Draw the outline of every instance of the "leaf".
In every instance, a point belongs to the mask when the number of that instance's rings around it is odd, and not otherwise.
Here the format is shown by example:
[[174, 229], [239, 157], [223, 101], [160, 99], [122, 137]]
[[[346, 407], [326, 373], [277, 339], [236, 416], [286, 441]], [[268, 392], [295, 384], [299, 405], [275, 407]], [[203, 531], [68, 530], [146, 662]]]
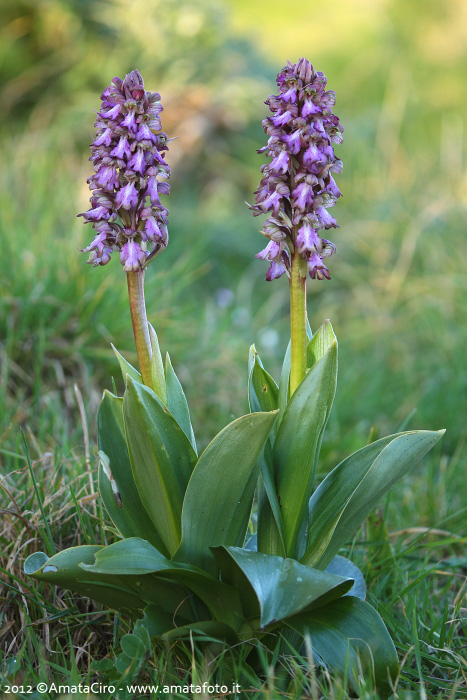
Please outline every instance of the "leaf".
[[[285, 550], [283, 526], [281, 513], [274, 482], [272, 455], [275, 433], [274, 426], [267, 440], [261, 459], [261, 466], [262, 482], [259, 489], [258, 498], [258, 536], [261, 550], [270, 553], [284, 554]], [[248, 386], [250, 411], [271, 411], [278, 408], [278, 388], [273, 378], [264, 370], [261, 360], [253, 345], [250, 349], [249, 364], [250, 369]]]
[[254, 361], [253, 366], [249, 375], [249, 396], [250, 410], [252, 413], [261, 411], [268, 412], [278, 409], [278, 387], [275, 381], [266, 371], [262, 366], [259, 356], [256, 354]]
[[327, 566], [325, 570], [326, 572], [345, 577], [353, 578], [354, 582], [352, 588], [344, 595], [357, 597], [364, 601], [366, 597], [366, 585], [363, 575], [358, 566], [348, 559], [339, 555], [336, 555]]
[[127, 585], [117, 575], [110, 580], [104, 576], [87, 572], [80, 568], [80, 563], [91, 563], [94, 559], [95, 554], [101, 550], [101, 546], [85, 545], [67, 549], [49, 558], [43, 552], [36, 552], [26, 559], [24, 566], [25, 573], [39, 580], [68, 589], [103, 603], [109, 607], [117, 610], [132, 609], [140, 609], [144, 607], [144, 602], [140, 597], [131, 587], [131, 580]]
[[137, 665], [128, 655], [124, 653], [120, 653], [116, 658], [114, 663], [116, 669], [121, 675], [125, 676], [129, 674], [130, 670], [134, 670]]
[[98, 574], [132, 576], [138, 576], [173, 569], [185, 569], [193, 568], [188, 565], [174, 562], [163, 555], [157, 549], [144, 539], [132, 537], [98, 549], [95, 554], [95, 562], [80, 565], [82, 569]]
[[146, 653], [146, 648], [144, 643], [139, 637], [134, 634], [128, 633], [123, 636], [120, 641], [122, 650], [126, 655], [132, 659], [140, 659], [145, 657]]
[[254, 344], [252, 344], [249, 349], [248, 360], [248, 378], [250, 377], [256, 358], [258, 358], [258, 360], [261, 366], [263, 366], [258, 353]]
[[336, 339], [332, 326], [329, 320], [326, 320], [317, 330], [308, 343], [307, 348], [307, 368], [311, 368], [326, 352], [331, 345]]
[[112, 349], [116, 356], [119, 363], [123, 378], [124, 382], [126, 381], [126, 375], [130, 376], [135, 382], [143, 383], [143, 381], [140, 372], [133, 367], [119, 352], [115, 347], [111, 344]]
[[[133, 556], [141, 556], [141, 562], [145, 561], [145, 551], [137, 548], [137, 542], [144, 542], [138, 538], [132, 538], [112, 544], [108, 547], [90, 546], [75, 547], [61, 552], [50, 559], [43, 552], [32, 555], [25, 561], [25, 573], [39, 579], [71, 590], [99, 601], [111, 608], [119, 610], [136, 609], [141, 610], [152, 603], [157, 603], [161, 617], [169, 614], [171, 619], [183, 624], [194, 621], [192, 609], [188, 602], [189, 595], [184, 584], [159, 579], [151, 574], [152, 569], [147, 564], [147, 550], [146, 554], [146, 569], [143, 565], [143, 574], [139, 573], [136, 568], [129, 566], [125, 558], [128, 548], [133, 550]], [[109, 549], [111, 556], [118, 552], [120, 556], [114, 562], [114, 566], [108, 569], [104, 566], [95, 568], [95, 555], [101, 551], [101, 566]], [[158, 565], [165, 561], [166, 566], [171, 566], [170, 562], [154, 549], [149, 543], [145, 542], [145, 547], [158, 555]]]
[[186, 487], [196, 460], [196, 456], [190, 443], [175, 419], [150, 389], [128, 378], [123, 405], [127, 441], [134, 479], [142, 502], [168, 552], [172, 556], [179, 546], [181, 534], [181, 517], [182, 505]]
[[215, 547], [213, 551], [222, 572], [222, 577], [239, 591], [246, 616], [252, 618], [259, 617], [261, 630], [269, 625], [308, 609], [322, 605], [345, 594], [352, 586], [353, 580], [324, 572], [299, 564], [296, 560], [284, 558], [259, 552], [254, 552], [235, 547]]
[[325, 353], [309, 371], [291, 398], [286, 409], [275, 440], [273, 455], [273, 460], [276, 490], [280, 504], [285, 537], [286, 553], [290, 556], [296, 556], [298, 537], [307, 514], [308, 502], [312, 492], [316, 465], [324, 431], [331, 409], [336, 387], [337, 365], [337, 344], [334, 340]]
[[167, 406], [167, 391], [163, 363], [158, 338], [156, 332], [151, 324], [148, 322], [150, 340], [152, 353], [151, 358], [151, 367], [150, 365], [152, 387], [155, 393], [163, 404]]
[[285, 556], [285, 541], [280, 506], [277, 497], [274, 481], [272, 461], [272, 448], [268, 442], [265, 447], [264, 454], [261, 461], [261, 476], [258, 488], [257, 525], [258, 549], [263, 552]]
[[[142, 503], [134, 480], [126, 441], [123, 416], [123, 399], [115, 396], [106, 390], [99, 407], [97, 420], [99, 448], [106, 456], [108, 464], [102, 454], [99, 470], [99, 488], [100, 494], [109, 515], [123, 537], [137, 536], [149, 540], [155, 547], [168, 554], [166, 549]], [[115, 491], [112, 487], [112, 482], [110, 477], [112, 477]]]
[[[386, 437], [366, 446], [347, 458], [331, 471], [316, 490], [309, 502], [309, 531], [307, 549], [301, 562], [324, 569], [337, 553], [343, 544], [350, 539], [383, 495], [390, 489], [393, 484], [410, 470], [436, 443], [445, 432], [413, 431]], [[322, 545], [323, 539], [328, 543], [324, 551]]]
[[148, 653], [152, 652], [152, 645], [150, 637], [147, 628], [141, 625], [135, 624], [134, 629], [134, 634], [142, 641], [145, 648]]
[[170, 411], [190, 441], [195, 452], [197, 453], [196, 443], [191, 421], [187, 400], [180, 382], [172, 366], [169, 354], [166, 353], [165, 369], [166, 383], [168, 397], [168, 401], [167, 405]]
[[161, 577], [165, 580], [171, 580], [188, 588], [203, 601], [215, 618], [234, 627], [239, 627], [243, 620], [243, 614], [237, 592], [229, 586], [217, 580], [204, 571], [188, 564], [176, 562], [168, 559], [147, 542], [138, 538], [130, 538], [113, 544], [99, 550], [96, 554], [95, 563], [81, 566], [87, 571], [98, 574], [112, 576], [121, 576], [142, 577], [139, 586], [143, 583], [150, 587], [152, 579], [146, 579], [145, 575], [154, 574]]
[[347, 662], [350, 667], [350, 682], [355, 688], [361, 663], [365, 680], [373, 678], [380, 698], [387, 698], [393, 691], [393, 685], [399, 670], [396, 650], [389, 634], [379, 614], [367, 603], [356, 597], [345, 596], [323, 607], [296, 616], [287, 620], [286, 624], [304, 636], [309, 634], [313, 650], [335, 671], [341, 676], [345, 675]]
[[237, 419], [222, 430], [207, 447], [199, 458], [188, 485], [183, 505], [182, 520], [182, 539], [180, 547], [176, 554], [176, 560], [190, 562], [208, 571], [215, 572], [216, 566], [209, 548], [220, 544], [243, 545], [245, 539], [259, 468], [258, 458], [275, 420], [277, 412], [250, 414]]
[[195, 610], [199, 604], [202, 607], [205, 614], [209, 614], [209, 610], [198, 601], [196, 607], [194, 604], [194, 598], [183, 583], [172, 580], [170, 576], [166, 579], [161, 577], [169, 570], [162, 570], [162, 574], [156, 573], [148, 573], [144, 575], [129, 576], [135, 589], [143, 599], [146, 606], [152, 605], [156, 605], [159, 611], [160, 616], [169, 615], [171, 620], [171, 625], [165, 629], [170, 629], [173, 624], [183, 624], [194, 621], [197, 617]]

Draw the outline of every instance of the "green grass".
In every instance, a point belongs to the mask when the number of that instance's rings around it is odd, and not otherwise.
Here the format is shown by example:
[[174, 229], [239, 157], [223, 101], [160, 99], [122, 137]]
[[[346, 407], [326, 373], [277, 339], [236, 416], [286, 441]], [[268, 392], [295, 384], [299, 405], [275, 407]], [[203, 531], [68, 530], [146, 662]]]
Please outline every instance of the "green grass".
[[[38, 490], [35, 495], [31, 474], [23, 458], [17, 457], [14, 471], [2, 482], [9, 492], [10, 506], [2, 519], [1, 544], [3, 581], [2, 594], [2, 675], [13, 685], [34, 685], [38, 683], [86, 684], [91, 679], [121, 687], [133, 683], [176, 684], [195, 683], [197, 678], [214, 683], [239, 683], [242, 688], [258, 688], [242, 697], [294, 697], [347, 698], [338, 681], [317, 670], [314, 676], [305, 659], [280, 657], [275, 662], [270, 653], [263, 650], [263, 674], [254, 674], [242, 661], [242, 649], [231, 651], [214, 644], [192, 656], [190, 645], [157, 646], [145, 659], [142, 669], [133, 668], [126, 675], [119, 671], [117, 658], [122, 636], [132, 629], [130, 624], [90, 601], [27, 579], [21, 572], [21, 559], [33, 548], [43, 548], [48, 527], [57, 550], [78, 544], [111, 542], [113, 538], [98, 500], [91, 489], [83, 455], [76, 450], [68, 454], [37, 454], [31, 444], [33, 459], [32, 466]], [[374, 538], [375, 530], [358, 533], [348, 551], [364, 571], [369, 589], [368, 598], [377, 608], [390, 630], [403, 663], [396, 698], [467, 698], [465, 657], [465, 585], [460, 571], [466, 565], [465, 542], [453, 527], [453, 514], [449, 502], [458, 485], [455, 481], [448, 482], [438, 496], [438, 513], [448, 512], [451, 517], [439, 519], [434, 529], [404, 526], [418, 524], [424, 510], [417, 499], [403, 497], [406, 491], [423, 493], [428, 479], [443, 469], [444, 458], [437, 453], [393, 493], [384, 513], [392, 552], [383, 533]], [[361, 690], [360, 698], [376, 698], [371, 689]]]

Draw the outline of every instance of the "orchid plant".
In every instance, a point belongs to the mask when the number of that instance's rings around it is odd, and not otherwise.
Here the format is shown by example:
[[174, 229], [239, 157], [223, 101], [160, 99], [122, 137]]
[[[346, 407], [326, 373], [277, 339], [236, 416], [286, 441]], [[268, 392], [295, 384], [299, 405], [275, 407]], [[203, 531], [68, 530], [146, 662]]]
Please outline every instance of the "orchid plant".
[[[361, 674], [372, 680], [382, 698], [391, 695], [398, 672], [397, 653], [382, 619], [365, 598], [365, 583], [358, 567], [339, 553], [392, 485], [409, 471], [440, 438], [443, 432], [408, 431], [370, 443], [338, 464], [319, 484], [316, 475], [321, 443], [336, 389], [337, 340], [328, 320], [312, 334], [306, 314], [306, 279], [331, 279], [325, 261], [336, 249], [320, 232], [338, 225], [329, 211], [341, 194], [332, 176], [343, 169], [333, 150], [342, 140], [342, 128], [332, 111], [336, 93], [326, 89], [326, 77], [303, 58], [277, 74], [278, 93], [265, 100], [273, 114], [262, 122], [269, 141], [263, 149], [272, 160], [262, 167], [262, 179], [252, 208], [254, 215], [269, 214], [261, 232], [270, 240], [257, 257], [270, 261], [266, 280], [289, 277], [291, 338], [278, 385], [264, 367], [253, 345], [249, 352], [249, 413], [228, 424], [199, 456], [187, 402], [168, 355], [163, 362], [156, 332], [147, 321], [143, 285], [146, 268], [167, 245], [167, 211], [159, 197], [169, 193], [169, 168], [164, 158], [170, 139], [161, 131], [159, 94], [147, 92], [137, 70], [114, 80], [102, 95], [96, 122], [97, 136], [91, 147], [95, 173], [88, 180], [92, 193], [90, 210], [81, 215], [97, 232], [87, 249], [90, 264], [104, 266], [117, 250], [126, 275], [139, 371], [115, 351], [126, 384], [123, 398], [105, 390], [98, 414], [99, 494], [119, 537], [109, 546], [77, 546], [51, 556], [35, 551], [25, 562], [26, 574], [90, 597], [135, 619], [135, 635], [170, 640], [203, 634], [229, 644], [246, 643], [274, 648], [279, 634], [298, 650], [306, 637], [318, 662], [347, 677], [354, 686]], [[257, 495], [256, 533], [252, 534], [251, 512]]]

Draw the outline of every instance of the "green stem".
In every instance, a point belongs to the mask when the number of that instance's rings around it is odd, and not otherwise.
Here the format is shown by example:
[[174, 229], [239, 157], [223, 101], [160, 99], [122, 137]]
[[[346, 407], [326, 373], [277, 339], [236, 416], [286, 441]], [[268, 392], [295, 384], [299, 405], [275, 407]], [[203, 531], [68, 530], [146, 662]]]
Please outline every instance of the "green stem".
[[144, 270], [135, 272], [133, 271], [127, 273], [129, 299], [133, 330], [139, 365], [144, 384], [151, 387], [151, 357], [152, 353], [146, 311], [144, 295]]
[[305, 376], [306, 371], [307, 351], [306, 316], [306, 263], [299, 254], [293, 253], [291, 259], [290, 302], [291, 347], [290, 387], [289, 390], [291, 397]]

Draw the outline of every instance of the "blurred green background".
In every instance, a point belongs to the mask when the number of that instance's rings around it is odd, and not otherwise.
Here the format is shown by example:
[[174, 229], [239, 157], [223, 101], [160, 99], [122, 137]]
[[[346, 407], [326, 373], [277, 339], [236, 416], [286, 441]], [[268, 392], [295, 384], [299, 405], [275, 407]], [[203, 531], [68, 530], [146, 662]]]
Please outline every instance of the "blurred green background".
[[382, 433], [395, 432], [408, 417], [412, 428], [448, 428], [442, 451], [459, 451], [465, 442], [466, 352], [465, 202], [466, 192], [464, 119], [467, 112], [467, 6], [463, 0], [341, 0], [330, 3], [170, 0], [3, 0], [1, 4], [0, 78], [1, 140], [0, 232], [1, 240], [0, 396], [4, 407], [0, 420], [3, 449], [18, 451], [19, 426], [26, 423], [41, 449], [66, 449], [83, 441], [72, 384], [77, 380], [85, 401], [92, 431], [100, 393], [118, 373], [109, 342], [134, 359], [124, 275], [116, 258], [108, 267], [91, 269], [77, 249], [87, 244], [92, 233], [75, 215], [87, 208], [88, 147], [100, 93], [113, 77], [138, 67], [149, 89], [163, 93], [163, 128], [177, 139], [171, 146], [170, 246], [147, 272], [148, 315], [171, 355], [191, 404], [195, 427], [203, 444], [231, 418], [246, 411], [246, 363], [249, 344], [254, 342], [271, 372], [277, 373], [288, 340], [287, 280], [264, 283], [265, 263], [253, 259], [263, 240], [243, 200], [251, 201], [264, 157], [255, 153], [265, 140], [260, 123], [266, 112], [264, 100], [275, 88], [275, 75], [288, 59], [295, 61], [303, 54], [327, 74], [329, 86], [337, 92], [336, 111], [345, 127], [345, 140], [337, 152], [346, 167], [338, 182], [344, 195], [334, 212], [341, 226], [333, 235], [339, 252], [331, 261], [332, 282], [309, 282], [309, 311], [312, 328], [330, 317], [340, 341], [340, 372], [337, 397], [323, 456], [330, 463], [363, 444], [372, 425]]

